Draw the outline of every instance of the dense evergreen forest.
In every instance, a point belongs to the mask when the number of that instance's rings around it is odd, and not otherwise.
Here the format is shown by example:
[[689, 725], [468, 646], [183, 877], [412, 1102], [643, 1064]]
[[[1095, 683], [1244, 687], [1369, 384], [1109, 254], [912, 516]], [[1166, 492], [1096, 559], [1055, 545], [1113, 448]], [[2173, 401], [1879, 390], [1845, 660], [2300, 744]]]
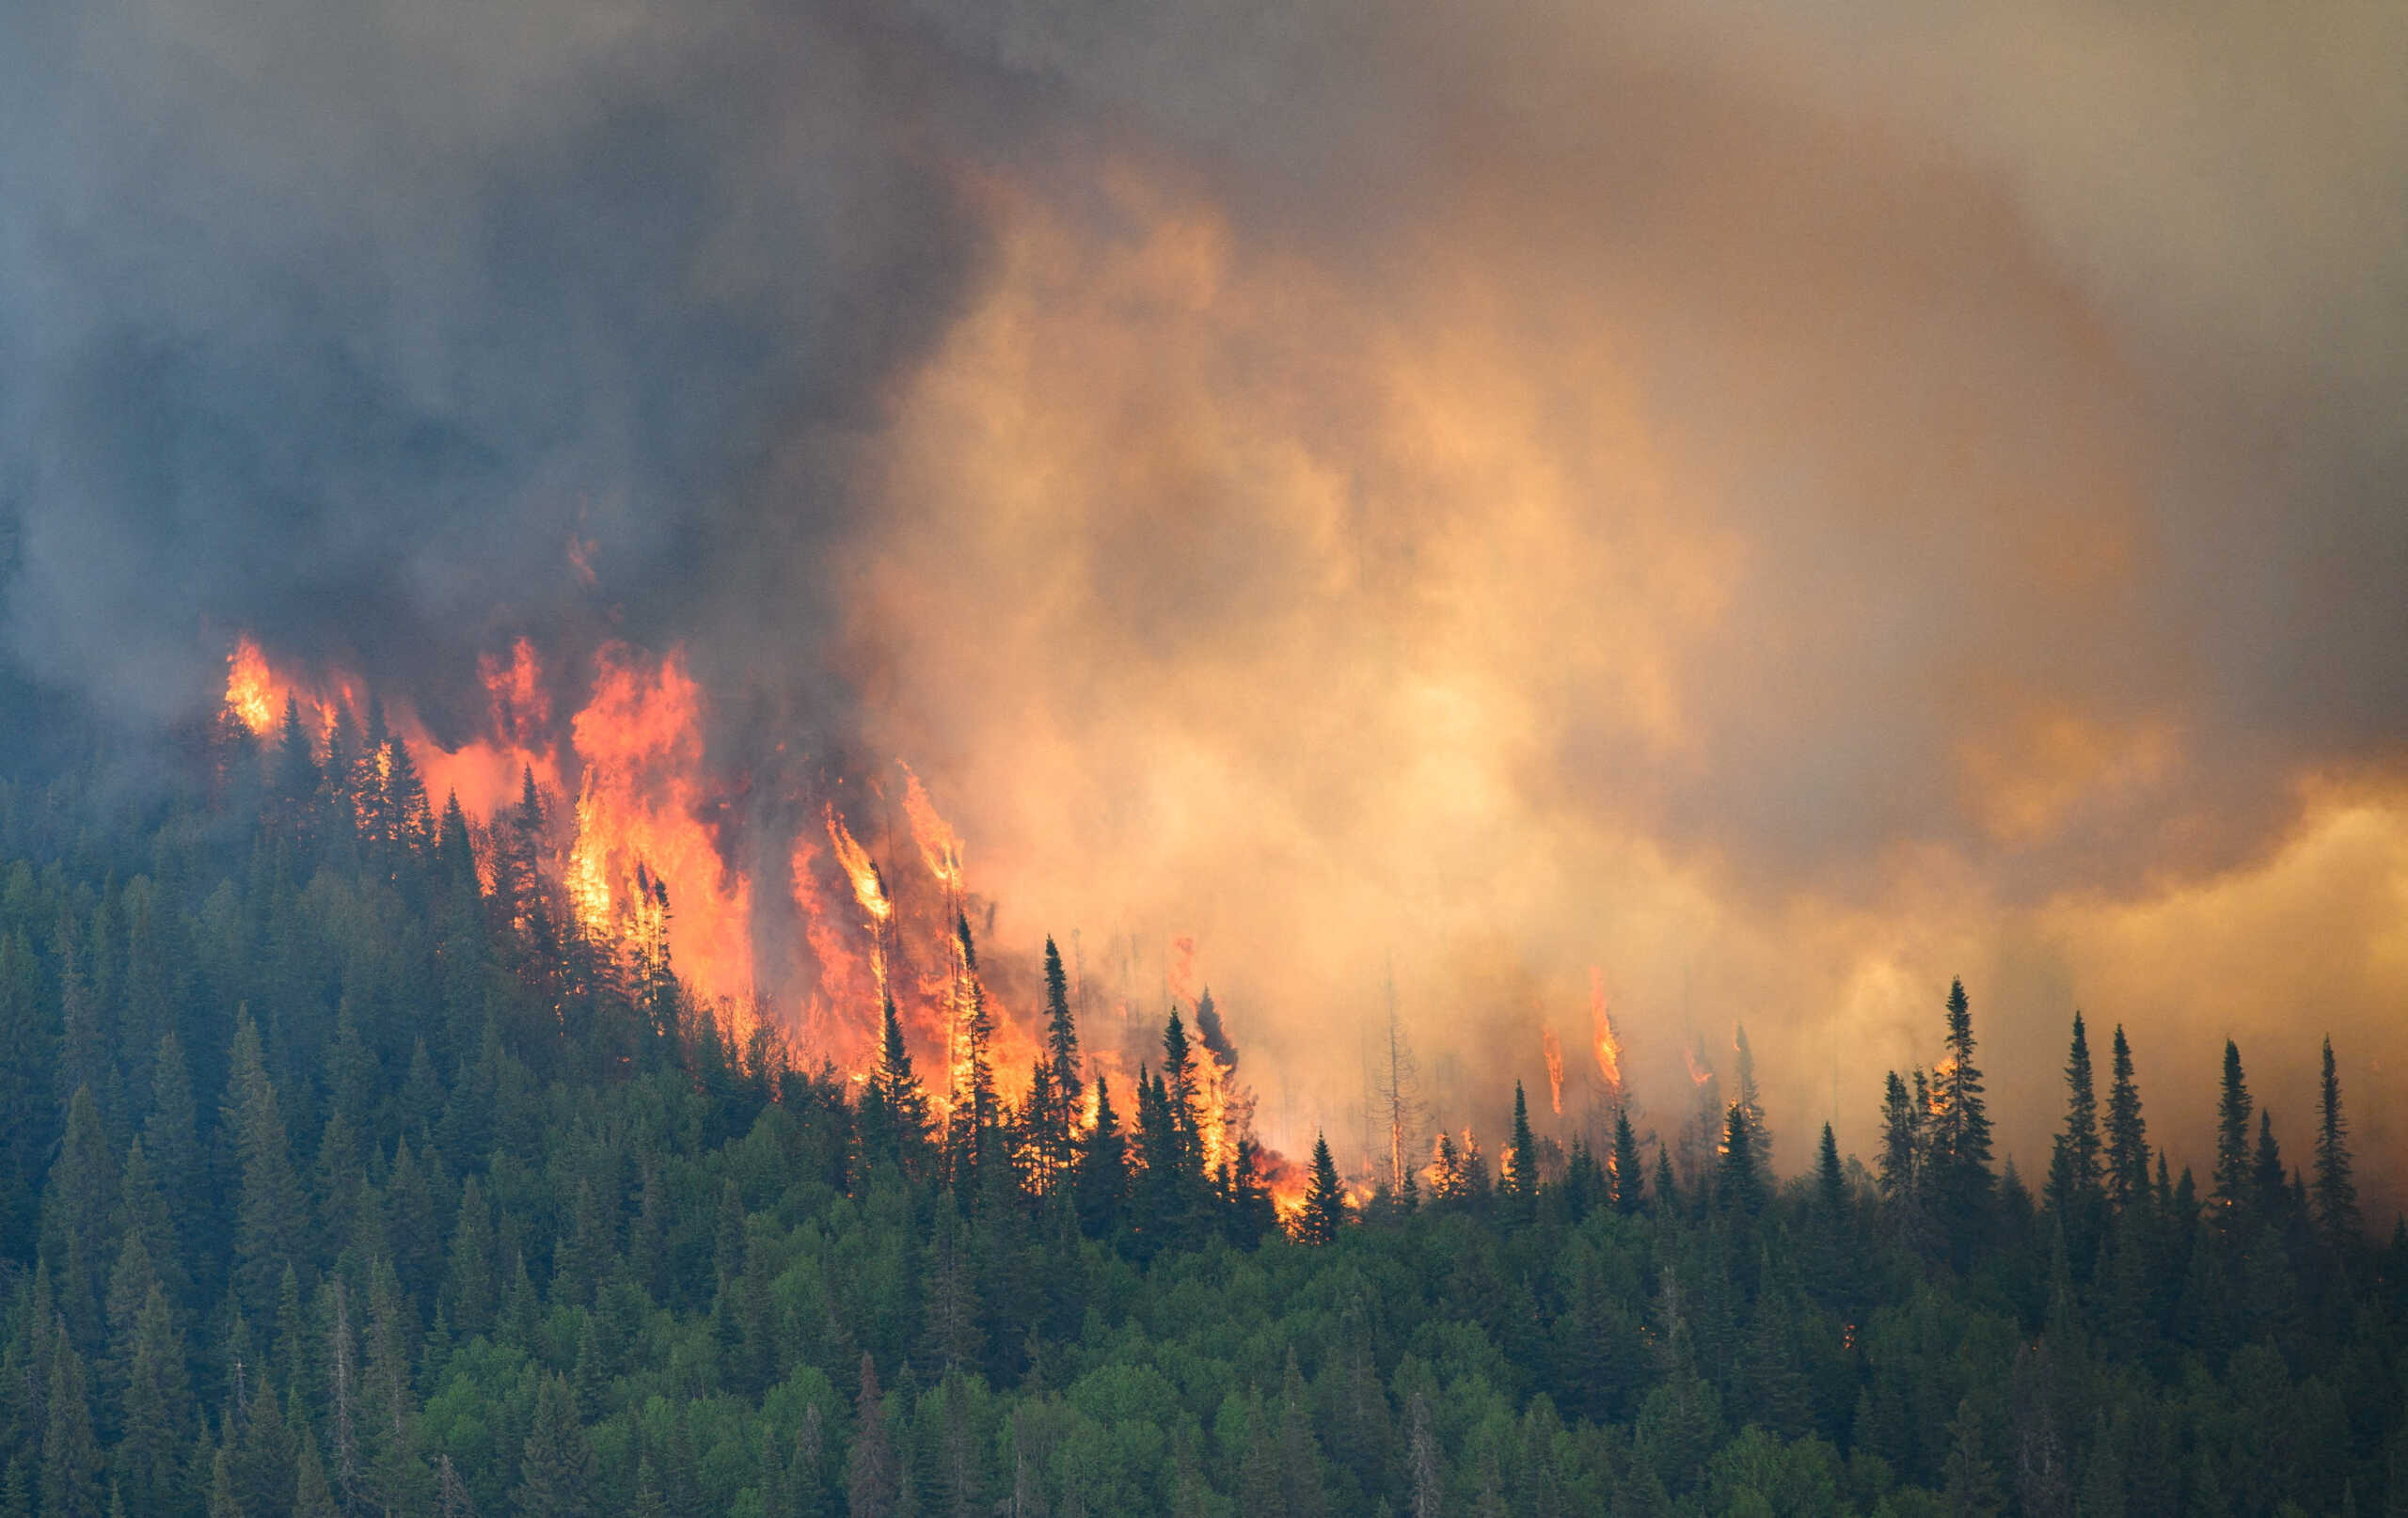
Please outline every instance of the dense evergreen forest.
[[1890, 1079], [1876, 1173], [1842, 1162], [1826, 1127], [1805, 1177], [1770, 1175], [1761, 1113], [1742, 1094], [1687, 1178], [1621, 1114], [1608, 1142], [1552, 1151], [1518, 1122], [1497, 1168], [1451, 1141], [1423, 1179], [1351, 1201], [1323, 1148], [1296, 1215], [1277, 1217], [1249, 1152], [1209, 1165], [1181, 1020], [1133, 1090], [1091, 1089], [1057, 959], [1049, 964], [1050, 1038], [1022, 1101], [1003, 1100], [973, 1038], [964, 1101], [939, 1103], [886, 1012], [885, 1057], [865, 1083], [727, 1030], [682, 994], [661, 940], [603, 947], [576, 932], [544, 867], [547, 799], [533, 790], [488, 830], [430, 799], [373, 718], [314, 741], [296, 719], [263, 747], [231, 723], [194, 750], [210, 778], [173, 801], [111, 799], [86, 777], [0, 787], [0, 1506], [10, 1515], [647, 1514], [2134, 1514], [2408, 1513], [2408, 1441], [2401, 1432], [2408, 1236], [2367, 1237], [2330, 1050], [2321, 1123], [2304, 1166], [2284, 1158], [2228, 1047], [2221, 1134], [2206, 1186], [2150, 1146], [2133, 1051], [2115, 1033], [2101, 1100], [2085, 1028], [2072, 1023], [2064, 1128], [2038, 1194], [1994, 1165], [1968, 999], [1948, 995], [1940, 1065]]

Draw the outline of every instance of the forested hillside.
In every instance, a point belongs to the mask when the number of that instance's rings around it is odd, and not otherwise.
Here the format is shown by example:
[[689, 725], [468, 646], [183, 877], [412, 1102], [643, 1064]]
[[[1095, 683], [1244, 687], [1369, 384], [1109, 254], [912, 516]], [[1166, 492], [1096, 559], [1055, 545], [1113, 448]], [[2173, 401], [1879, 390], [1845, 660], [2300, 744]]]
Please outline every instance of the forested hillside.
[[971, 983], [962, 1069], [916, 1072], [888, 1008], [886, 1056], [864, 1082], [734, 1026], [682, 993], [662, 938], [597, 945], [573, 928], [547, 863], [548, 799], [534, 790], [488, 830], [424, 795], [402, 745], [345, 725], [321, 744], [293, 720], [263, 749], [230, 722], [195, 750], [198, 783], [180, 803], [121, 803], [83, 777], [0, 788], [0, 1510], [23, 1515], [633, 1514], [1513, 1514], [2408, 1513], [2408, 1445], [2400, 1434], [2408, 1235], [2361, 1221], [2331, 1051], [2320, 1137], [2296, 1168], [2251, 1109], [2239, 1052], [2227, 1050], [2222, 1135], [2207, 1182], [2150, 1146], [2136, 1052], [2115, 1032], [2102, 1082], [2076, 1020], [2056, 1159], [2037, 1189], [1992, 1163], [1972, 1012], [1960, 988], [1934, 1011], [1949, 1057], [1893, 1079], [1872, 1174], [1802, 1133], [1803, 1178], [1769, 1175], [1760, 1112], [1735, 1100], [1712, 1161], [1687, 1178], [1620, 1114], [1610, 1143], [1559, 1155], [1519, 1131], [1444, 1150], [1404, 1191], [1350, 1199], [1323, 1149], [1293, 1217], [1277, 1217], [1252, 1148], [1207, 1142], [1180, 1016], [1133, 1090], [1092, 1081], [1056, 961], [1049, 966], [1050, 1040], [1019, 1101], [985, 1065], [969, 922], [957, 925]]

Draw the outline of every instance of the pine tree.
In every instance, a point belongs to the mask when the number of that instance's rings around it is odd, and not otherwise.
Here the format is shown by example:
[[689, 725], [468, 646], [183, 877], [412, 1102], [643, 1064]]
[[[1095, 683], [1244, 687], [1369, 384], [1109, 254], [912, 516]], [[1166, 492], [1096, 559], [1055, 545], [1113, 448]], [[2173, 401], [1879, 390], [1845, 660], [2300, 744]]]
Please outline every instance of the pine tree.
[[929, 1100], [913, 1067], [891, 990], [881, 987], [880, 1055], [859, 1106], [864, 1148], [876, 1157], [911, 1165], [927, 1144], [930, 1126]]
[[2315, 1217], [2327, 1241], [2337, 1247], [2352, 1247], [2359, 1241], [2362, 1224], [2353, 1172], [2353, 1162], [2332, 1043], [2328, 1035], [2322, 1042], [2319, 1129], [2315, 1146], [2313, 1190]]
[[1618, 1107], [1615, 1115], [1615, 1130], [1612, 1152], [1612, 1194], [1615, 1210], [1625, 1216], [1634, 1215], [1643, 1207], [1642, 1162], [1626, 1109]]
[[1164, 1058], [1158, 1078], [1163, 1089], [1171, 1131], [1175, 1139], [1174, 1161], [1183, 1178], [1201, 1182], [1205, 1151], [1203, 1133], [1204, 1110], [1201, 1080], [1188, 1036], [1176, 1005], [1169, 1012], [1163, 1037]]
[[2044, 1191], [2047, 1204], [2065, 1228], [2068, 1246], [2086, 1273], [2097, 1247], [2103, 1203], [2100, 1137], [2092, 1066], [2083, 1020], [2079, 1010], [2074, 1014], [2066, 1075], [2068, 1093], [2066, 1124], [2053, 1141], [2052, 1162]]
[[2114, 1036], [2111, 1087], [2106, 1122], [2106, 1176], [2109, 1196], [2119, 1213], [2148, 1196], [2149, 1151], [2131, 1055], [2123, 1028], [2118, 1023]]
[[47, 1423], [41, 1439], [40, 1491], [43, 1518], [102, 1518], [102, 1455], [93, 1429], [84, 1361], [62, 1333], [52, 1336], [52, 1360], [46, 1395]]
[[1877, 1186], [1883, 1201], [1898, 1215], [1909, 1214], [1919, 1210], [1922, 1197], [1925, 1151], [1925, 1107], [1913, 1099], [1905, 1081], [1893, 1070], [1887, 1075], [1883, 1111], [1882, 1145], [1877, 1163]]
[[886, 1425], [883, 1401], [873, 1358], [865, 1352], [862, 1359], [854, 1433], [848, 1466], [848, 1518], [889, 1518], [897, 1511], [900, 1472]]
[[1054, 1107], [1046, 1115], [1045, 1132], [1050, 1162], [1056, 1174], [1068, 1174], [1075, 1161], [1085, 1094], [1081, 1073], [1079, 1039], [1069, 994], [1068, 978], [1055, 942], [1050, 935], [1045, 942], [1044, 970], [1048, 1020], [1045, 1052]]
[[241, 1187], [235, 1238], [235, 1282], [240, 1302], [254, 1318], [263, 1318], [273, 1310], [277, 1282], [288, 1263], [304, 1264], [307, 1212], [301, 1187], [293, 1168], [284, 1120], [262, 1058], [260, 1036], [246, 1010], [239, 1011], [223, 1121], [233, 1135], [241, 1165]]
[[1348, 1204], [1324, 1135], [1317, 1135], [1307, 1193], [1296, 1218], [1295, 1232], [1300, 1242], [1314, 1245], [1333, 1244], [1347, 1220]]
[[2253, 1107], [2236, 1044], [2226, 1039], [2217, 1120], [2214, 1166], [2211, 1172], [2210, 1204], [2217, 1218], [2229, 1225], [2241, 1216], [2249, 1199], [2251, 1175], [2249, 1121]]
[[1680, 1201], [1678, 1187], [1668, 1146], [1659, 1139], [1656, 1146], [1656, 1162], [1652, 1183], [1653, 1200], [1657, 1214], [1668, 1218], [1678, 1214]]
[[136, 1316], [121, 1402], [120, 1433], [113, 1453], [116, 1484], [136, 1512], [163, 1513], [174, 1510], [183, 1485], [182, 1456], [190, 1442], [192, 1413], [183, 1338], [176, 1329], [165, 1291], [153, 1281]]
[[541, 1381], [520, 1464], [520, 1480], [516, 1493], [517, 1510], [529, 1518], [578, 1518], [597, 1510], [598, 1481], [594, 1448], [577, 1415], [573, 1392], [563, 1377], [553, 1373]]
[[1128, 1184], [1126, 1142], [1111, 1101], [1107, 1079], [1100, 1072], [1096, 1080], [1096, 1121], [1083, 1139], [1074, 1181], [1075, 1204], [1082, 1230], [1090, 1238], [1107, 1238], [1117, 1228]]
[[1745, 1103], [1735, 1100], [1726, 1110], [1723, 1139], [1719, 1148], [1716, 1184], [1718, 1200], [1726, 1208], [1751, 1215], [1760, 1210], [1764, 1201], [1764, 1178], [1751, 1118]]
[[1772, 1140], [1761, 1097], [1751, 1048], [1743, 1024], [1735, 1023], [1735, 1102], [1745, 1109], [1748, 1123], [1760, 1170], [1769, 1175], [1772, 1163]]
[[1845, 1222], [1850, 1211], [1847, 1185], [1838, 1151], [1831, 1123], [1826, 1122], [1822, 1127], [1818, 1149], [1816, 1178], [1816, 1199], [1825, 1217], [1834, 1223]]
[[1525, 1212], [1535, 1205], [1539, 1187], [1539, 1169], [1535, 1137], [1529, 1123], [1526, 1095], [1522, 1083], [1517, 1080], [1515, 1083], [1511, 1151], [1506, 1160], [1505, 1188]]
[[1960, 981], [1953, 980], [1946, 1004], [1945, 1057], [1932, 1076], [1929, 1130], [1929, 1164], [1938, 1210], [1948, 1230], [1953, 1253], [1961, 1265], [1969, 1260], [1975, 1238], [1985, 1223], [1993, 1188], [1991, 1131], [1985, 1101], [1982, 1072], [1973, 1061], [1974, 1047], [1969, 1002]]
[[974, 940], [965, 914], [957, 910], [954, 926], [956, 956], [952, 1004], [950, 1111], [946, 1139], [946, 1175], [958, 1189], [972, 1190], [980, 1166], [992, 1158], [1000, 1113], [990, 1054], [993, 1026], [977, 964]]
[[118, 1210], [118, 1180], [110, 1144], [88, 1088], [79, 1086], [73, 1095], [58, 1152], [44, 1190], [41, 1209], [43, 1251], [58, 1274], [59, 1305], [77, 1342], [87, 1348], [97, 1348], [101, 1340], [103, 1273], [114, 1255], [114, 1223]]

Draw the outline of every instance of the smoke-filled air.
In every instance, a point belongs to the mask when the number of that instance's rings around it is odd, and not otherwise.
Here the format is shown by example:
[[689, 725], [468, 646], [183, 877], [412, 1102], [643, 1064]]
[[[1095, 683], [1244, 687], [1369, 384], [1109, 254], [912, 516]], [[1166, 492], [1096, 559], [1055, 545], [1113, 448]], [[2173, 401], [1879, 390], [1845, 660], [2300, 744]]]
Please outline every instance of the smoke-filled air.
[[1614, 1113], [1703, 1165], [1697, 1087], [1758, 1093], [1782, 1172], [1804, 1169], [1819, 1125], [1871, 1162], [1886, 1070], [1935, 1066], [1953, 977], [1979, 1019], [2002, 1159], [2047, 1167], [2068, 1020], [2128, 1034], [2164, 1147], [2204, 1166], [2225, 1039], [2295, 1155], [2310, 1142], [2322, 1038], [2346, 1060], [2363, 1185], [2401, 1188], [2408, 950], [2408, 10], [2396, 7], [1500, 5], [578, 4], [124, 2], [30, 8], [0, 25], [0, 590], [12, 765], [55, 767], [102, 750], [128, 804], [182, 785], [212, 724], [410, 769], [430, 828], [454, 795], [482, 846], [519, 835], [580, 930], [847, 1079], [878, 1060], [884, 999], [941, 1099], [968, 998], [989, 1009], [1004, 1096], [1016, 1099], [1045, 1040], [1044, 942], [1055, 941], [1093, 1069], [1126, 1093], [1174, 1008], [1197, 1033], [1216, 1125], [1291, 1176], [1319, 1131], [1361, 1189], [1428, 1164], [1441, 1131], [1497, 1149], [1520, 1080], [1540, 1138], [1608, 1146]]

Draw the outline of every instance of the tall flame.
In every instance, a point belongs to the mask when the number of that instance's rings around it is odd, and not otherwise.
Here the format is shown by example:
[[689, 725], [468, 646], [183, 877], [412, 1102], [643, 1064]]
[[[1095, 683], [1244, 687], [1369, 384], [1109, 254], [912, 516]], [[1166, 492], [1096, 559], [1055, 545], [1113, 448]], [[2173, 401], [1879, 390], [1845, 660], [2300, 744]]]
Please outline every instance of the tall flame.
[[273, 734], [282, 711], [274, 676], [258, 644], [248, 635], [240, 636], [228, 657], [229, 672], [225, 703], [228, 709], [257, 736], [265, 737]]
[[890, 918], [894, 909], [879, 872], [865, 849], [857, 842], [832, 804], [825, 811], [826, 823], [838, 862], [849, 879], [858, 902], [874, 923], [882, 924]]
[[961, 841], [953, 829], [937, 812], [918, 776], [907, 765], [898, 763], [907, 779], [904, 807], [915, 839], [928, 869], [953, 896], [958, 897], [963, 886]]
[[620, 913], [634, 910], [631, 886], [641, 866], [666, 890], [674, 928], [673, 946], [676, 972], [706, 998], [725, 998], [736, 1006], [738, 1032], [748, 1030], [753, 981], [751, 938], [751, 881], [724, 863], [711, 830], [700, 819], [710, 798], [704, 777], [701, 693], [677, 649], [651, 665], [623, 643], [599, 649], [592, 698], [571, 721], [572, 738], [582, 770], [567, 877], [570, 895], [586, 930], [615, 941]]
[[1563, 1067], [1561, 1047], [1556, 1032], [1550, 1025], [1543, 1029], [1543, 1050], [1548, 1079], [1552, 1112], [1559, 1116], [1562, 1114], [1562, 1094]]
[[1592, 965], [1590, 970], [1592, 1034], [1596, 1063], [1611, 1099], [1618, 1102], [1623, 1099], [1624, 1083], [1621, 1063], [1623, 1049], [1608, 1006], [1602, 970]]

